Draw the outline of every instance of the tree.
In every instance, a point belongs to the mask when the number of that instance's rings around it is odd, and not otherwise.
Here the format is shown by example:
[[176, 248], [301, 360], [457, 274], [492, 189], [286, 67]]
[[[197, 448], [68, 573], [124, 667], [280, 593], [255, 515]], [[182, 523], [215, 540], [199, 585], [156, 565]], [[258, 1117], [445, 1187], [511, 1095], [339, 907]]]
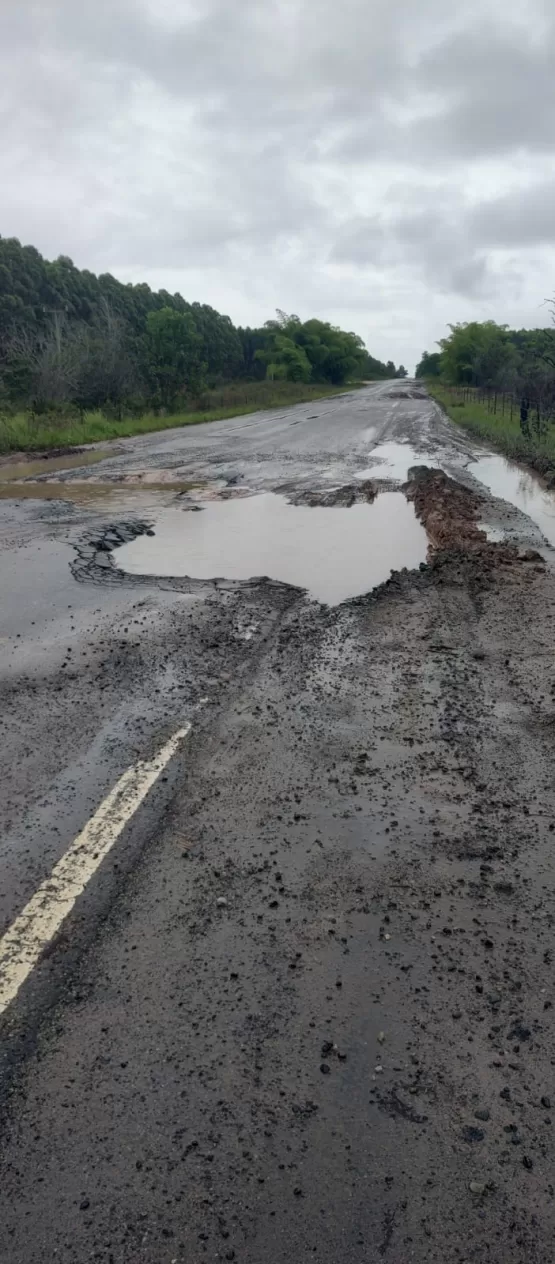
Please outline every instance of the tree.
[[387, 379], [390, 373], [386, 364], [373, 357], [365, 350], [361, 358], [360, 375], [362, 380], [380, 380]]
[[380, 379], [397, 373], [391, 360], [387, 366], [369, 354], [359, 336], [317, 318], [303, 322], [297, 314], [278, 310], [275, 317], [259, 329], [237, 329], [229, 318], [206, 304], [188, 302], [182, 295], [152, 290], [146, 284], [123, 283], [109, 273], [98, 275], [79, 269], [67, 255], [49, 262], [34, 247], [0, 236], [0, 396], [2, 407], [63, 408], [108, 408], [120, 413], [146, 406], [177, 408], [204, 388], [235, 379], [285, 378], [294, 381], [342, 385], [352, 379]]
[[171, 411], [180, 399], [197, 394], [203, 389], [206, 367], [201, 358], [202, 339], [197, 331], [193, 318], [187, 313], [180, 313], [165, 306], [158, 312], [149, 312], [146, 323], [146, 358], [155, 400], [162, 407]]
[[257, 351], [254, 357], [266, 364], [266, 376], [271, 379], [283, 379], [299, 382], [308, 382], [311, 377], [311, 364], [304, 349], [284, 333], [276, 332], [268, 347]]
[[[194, 302], [189, 309], [196, 329], [201, 338], [201, 359], [206, 365], [207, 375], [213, 380], [227, 380], [241, 375], [244, 365], [243, 350], [239, 333], [228, 316], [223, 316], [210, 306]], [[173, 301], [176, 305], [179, 299], [185, 307], [182, 297], [175, 294]]]
[[64, 312], [54, 312], [46, 329], [36, 334], [25, 328], [15, 332], [4, 347], [3, 358], [3, 378], [12, 398], [16, 400], [24, 398], [34, 411], [41, 412], [51, 409], [62, 408], [74, 402], [78, 395], [80, 380], [86, 355], [86, 334], [82, 326], [69, 323]]
[[98, 306], [92, 326], [84, 326], [84, 352], [77, 396], [77, 402], [82, 409], [111, 406], [120, 418], [125, 403], [138, 405], [145, 402], [145, 384], [142, 379], [129, 327], [123, 319], [115, 313], [108, 299], [102, 298]]
[[441, 356], [440, 352], [430, 353], [425, 350], [422, 354], [421, 359], [416, 369], [416, 378], [439, 377], [441, 370]]
[[246, 378], [254, 378], [260, 380], [266, 375], [266, 363], [263, 356], [258, 356], [257, 352], [263, 352], [269, 347], [273, 336], [267, 327], [259, 329], [252, 329], [248, 327], [238, 331], [241, 343], [243, 372]]
[[512, 371], [516, 368], [516, 356], [507, 328], [492, 321], [481, 322], [467, 322], [449, 326], [450, 336], [439, 341], [441, 352], [441, 372], [447, 382], [456, 385], [460, 384], [481, 385], [487, 388], [501, 388], [504, 381], [508, 381]]
[[279, 376], [298, 381], [327, 381], [335, 385], [341, 385], [356, 372], [360, 374], [367, 354], [361, 339], [353, 333], [347, 333], [328, 323], [315, 319], [302, 323], [296, 315], [289, 316], [278, 310], [277, 319], [266, 323], [267, 341], [254, 352], [254, 359], [267, 365], [267, 376]]
[[408, 370], [401, 364], [395, 373], [395, 377], [399, 379], [403, 379], [408, 377]]

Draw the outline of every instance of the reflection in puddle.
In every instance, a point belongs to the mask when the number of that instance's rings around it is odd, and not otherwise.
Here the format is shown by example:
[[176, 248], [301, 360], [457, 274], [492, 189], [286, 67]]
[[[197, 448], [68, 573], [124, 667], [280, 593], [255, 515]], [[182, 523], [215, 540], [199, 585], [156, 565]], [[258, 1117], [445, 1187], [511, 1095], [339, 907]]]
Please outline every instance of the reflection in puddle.
[[555, 546], [555, 496], [541, 485], [531, 472], [524, 470], [499, 455], [484, 456], [468, 466], [469, 472], [491, 491], [493, 495], [514, 505], [535, 522], [549, 543]]
[[18, 479], [35, 478], [39, 476], [87, 466], [94, 464], [113, 454], [106, 450], [97, 449], [76, 454], [17, 462], [7, 462], [0, 465], [0, 486]]
[[313, 598], [331, 605], [368, 591], [388, 578], [393, 569], [417, 567], [427, 556], [427, 537], [412, 508], [400, 492], [380, 495], [373, 504], [358, 504], [348, 509], [295, 506], [272, 492], [250, 498], [208, 503], [201, 514], [169, 509], [158, 516], [153, 537], [142, 536], [114, 552], [116, 564], [129, 573], [163, 576], [186, 576], [199, 579], [220, 578], [243, 580], [264, 576], [307, 589]]
[[357, 473], [357, 479], [383, 478], [387, 480], [403, 482], [407, 480], [409, 469], [414, 466], [432, 463], [435, 468], [444, 468], [434, 455], [433, 459], [415, 451], [409, 444], [390, 442], [377, 445], [368, 456], [372, 463], [367, 469]]

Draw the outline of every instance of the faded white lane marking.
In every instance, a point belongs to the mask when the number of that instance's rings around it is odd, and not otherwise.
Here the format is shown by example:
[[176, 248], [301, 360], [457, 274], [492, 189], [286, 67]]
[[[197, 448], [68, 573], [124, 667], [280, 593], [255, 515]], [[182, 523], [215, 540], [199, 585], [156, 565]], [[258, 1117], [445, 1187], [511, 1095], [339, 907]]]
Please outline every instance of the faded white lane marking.
[[175, 733], [151, 761], [140, 761], [126, 770], [80, 833], [0, 941], [0, 1016], [10, 1004], [73, 908], [77, 900], [132, 817], [191, 729], [190, 722]]

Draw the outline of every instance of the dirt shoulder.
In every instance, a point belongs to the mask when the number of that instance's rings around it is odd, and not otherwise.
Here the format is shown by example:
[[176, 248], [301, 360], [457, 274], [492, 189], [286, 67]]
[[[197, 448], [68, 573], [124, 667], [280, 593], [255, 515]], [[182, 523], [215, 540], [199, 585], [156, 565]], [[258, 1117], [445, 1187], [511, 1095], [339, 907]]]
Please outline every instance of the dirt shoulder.
[[[438, 550], [426, 570], [396, 575], [380, 592], [331, 611], [299, 601], [287, 605], [250, 674], [219, 644], [220, 671], [231, 680], [225, 704], [194, 740], [174, 804], [76, 975], [17, 1086], [4, 1136], [0, 1201], [7, 1264], [96, 1259], [128, 1264], [215, 1259], [274, 1264], [300, 1259], [432, 1264], [545, 1264], [553, 1241], [553, 919], [555, 915], [552, 656], [555, 583], [550, 569], [476, 540], [472, 532], [457, 547]], [[447, 487], [419, 498], [420, 512], [433, 514]], [[458, 502], [458, 519], [473, 524], [472, 501]]]

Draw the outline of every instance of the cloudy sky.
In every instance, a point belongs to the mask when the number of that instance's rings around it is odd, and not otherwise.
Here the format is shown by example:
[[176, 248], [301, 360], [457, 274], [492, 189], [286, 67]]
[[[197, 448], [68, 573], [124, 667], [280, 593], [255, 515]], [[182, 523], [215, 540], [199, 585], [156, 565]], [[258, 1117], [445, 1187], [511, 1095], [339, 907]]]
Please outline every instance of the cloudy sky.
[[441, 337], [448, 321], [493, 318], [523, 327], [549, 323], [544, 300], [555, 288], [555, 4], [548, 0], [372, 0], [93, 0], [0, 0], [0, 233], [36, 245], [48, 258], [67, 253], [79, 265], [211, 303], [239, 323], [260, 324], [278, 306], [306, 318], [314, 314], [360, 333], [373, 353], [413, 367], [422, 349]]

